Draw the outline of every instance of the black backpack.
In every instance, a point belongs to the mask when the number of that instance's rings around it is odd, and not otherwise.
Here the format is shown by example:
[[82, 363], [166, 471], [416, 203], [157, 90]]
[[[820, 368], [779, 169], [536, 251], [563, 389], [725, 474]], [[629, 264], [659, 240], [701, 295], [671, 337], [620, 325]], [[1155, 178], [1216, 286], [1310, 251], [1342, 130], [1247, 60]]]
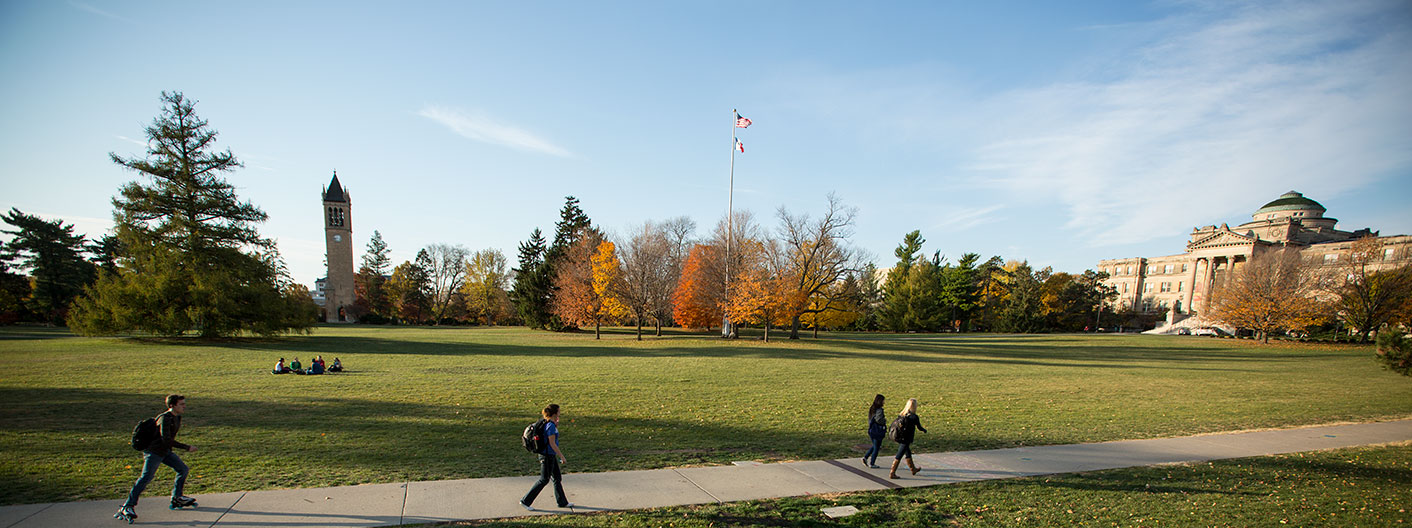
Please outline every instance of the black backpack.
[[887, 439], [900, 443], [899, 437], [901, 437], [905, 418], [904, 416], [899, 416], [893, 420], [887, 429]]
[[159, 432], [156, 418], [148, 418], [138, 423], [134, 428], [131, 439], [131, 445], [134, 450], [143, 451], [152, 445], [157, 440]]
[[546, 420], [541, 419], [527, 426], [522, 434], [522, 442], [524, 447], [528, 452], [537, 454], [542, 452], [544, 448], [546, 440], [543, 436], [543, 431]]

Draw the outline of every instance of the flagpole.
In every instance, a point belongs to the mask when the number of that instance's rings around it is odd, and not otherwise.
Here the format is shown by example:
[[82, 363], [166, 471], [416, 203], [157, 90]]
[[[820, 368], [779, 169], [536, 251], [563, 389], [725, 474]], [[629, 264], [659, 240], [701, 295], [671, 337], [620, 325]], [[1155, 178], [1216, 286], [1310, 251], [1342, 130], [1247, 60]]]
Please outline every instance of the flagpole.
[[732, 132], [730, 176], [728, 191], [728, 203], [727, 222], [728, 228], [725, 252], [726, 257], [725, 266], [725, 288], [723, 314], [722, 337], [729, 338], [736, 335], [728, 313], [730, 288], [730, 252], [733, 235], [733, 173], [737, 139], [736, 134], [737, 122], [739, 118], [737, 109], [733, 109], [731, 127]]

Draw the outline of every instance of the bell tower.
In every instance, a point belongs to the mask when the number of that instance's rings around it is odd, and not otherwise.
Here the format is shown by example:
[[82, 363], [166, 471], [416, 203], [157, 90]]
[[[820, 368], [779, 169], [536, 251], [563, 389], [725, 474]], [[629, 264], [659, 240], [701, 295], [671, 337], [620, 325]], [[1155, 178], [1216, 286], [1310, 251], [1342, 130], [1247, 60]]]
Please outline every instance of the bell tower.
[[351, 211], [351, 195], [341, 186], [335, 171], [332, 180], [322, 193], [325, 224], [327, 275], [325, 290], [325, 300], [326, 320], [331, 323], [351, 323], [357, 321], [352, 312], [355, 301]]

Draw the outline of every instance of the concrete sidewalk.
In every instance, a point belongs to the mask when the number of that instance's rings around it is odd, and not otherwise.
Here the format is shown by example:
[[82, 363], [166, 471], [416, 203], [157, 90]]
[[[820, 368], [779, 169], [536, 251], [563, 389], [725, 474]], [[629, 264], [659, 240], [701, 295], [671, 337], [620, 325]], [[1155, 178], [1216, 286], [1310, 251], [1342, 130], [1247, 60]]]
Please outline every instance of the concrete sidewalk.
[[[1157, 439], [960, 452], [916, 454], [914, 458], [923, 471], [913, 477], [902, 468], [900, 480], [887, 480], [887, 469], [865, 469], [858, 458], [766, 464], [744, 463], [728, 466], [570, 474], [564, 476], [564, 486], [576, 513], [621, 510], [817, 494], [938, 485], [960, 482], [1289, 453], [1412, 440], [1412, 419], [1395, 421]], [[139, 506], [137, 524], [215, 527], [363, 527], [567, 513], [571, 511], [551, 508], [530, 514], [516, 503], [538, 476], [527, 476], [198, 495], [200, 507], [179, 511], [167, 510], [165, 491], [153, 486]], [[113, 517], [122, 500], [0, 506], [0, 526], [25, 528], [126, 525]], [[536, 506], [553, 506], [552, 490], [544, 490]], [[891, 463], [891, 455], [879, 457], [879, 464]]]

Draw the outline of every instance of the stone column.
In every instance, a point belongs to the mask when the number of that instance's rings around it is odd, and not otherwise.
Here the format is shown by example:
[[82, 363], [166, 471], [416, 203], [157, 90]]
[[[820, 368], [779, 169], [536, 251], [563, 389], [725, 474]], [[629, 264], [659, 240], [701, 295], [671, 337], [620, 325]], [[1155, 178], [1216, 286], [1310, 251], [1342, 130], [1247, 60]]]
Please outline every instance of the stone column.
[[1188, 313], [1193, 313], [1195, 307], [1192, 305], [1195, 289], [1196, 289], [1197, 271], [1198, 264], [1200, 259], [1196, 259], [1191, 262], [1192, 267], [1190, 275], [1187, 282], [1183, 305]]

